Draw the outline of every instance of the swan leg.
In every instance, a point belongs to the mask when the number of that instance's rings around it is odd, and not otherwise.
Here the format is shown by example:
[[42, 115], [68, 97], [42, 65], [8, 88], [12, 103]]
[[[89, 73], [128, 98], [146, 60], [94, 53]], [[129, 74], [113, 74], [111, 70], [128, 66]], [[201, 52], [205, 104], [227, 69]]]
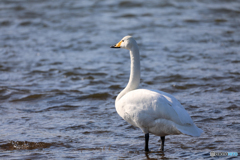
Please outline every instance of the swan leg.
[[162, 143], [161, 144], [161, 151], [164, 151], [164, 146], [165, 136], [162, 136], [161, 139]]
[[146, 134], [145, 135], [145, 151], [149, 151], [148, 145], [149, 139], [149, 133], [148, 133]]

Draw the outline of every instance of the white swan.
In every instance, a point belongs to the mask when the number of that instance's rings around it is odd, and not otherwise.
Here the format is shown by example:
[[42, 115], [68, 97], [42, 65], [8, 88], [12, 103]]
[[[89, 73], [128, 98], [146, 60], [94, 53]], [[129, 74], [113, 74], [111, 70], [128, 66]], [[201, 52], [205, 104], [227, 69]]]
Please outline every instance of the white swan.
[[161, 150], [164, 151], [164, 141], [166, 135], [173, 135], [184, 134], [192, 136], [200, 136], [203, 131], [196, 126], [187, 112], [184, 108], [178, 101], [178, 100], [171, 95], [167, 93], [161, 91], [148, 89], [138, 89], [140, 81], [140, 66], [139, 51], [138, 46], [135, 40], [130, 36], [125, 36], [121, 41], [114, 46], [111, 46], [111, 48], [124, 48], [130, 50], [131, 67], [130, 78], [128, 83], [125, 89], [120, 92], [116, 99], [115, 104], [116, 109], [118, 114], [126, 121], [132, 125], [140, 128], [144, 132], [145, 136], [145, 151], [149, 151], [148, 147], [149, 133], [160, 136], [162, 141]]

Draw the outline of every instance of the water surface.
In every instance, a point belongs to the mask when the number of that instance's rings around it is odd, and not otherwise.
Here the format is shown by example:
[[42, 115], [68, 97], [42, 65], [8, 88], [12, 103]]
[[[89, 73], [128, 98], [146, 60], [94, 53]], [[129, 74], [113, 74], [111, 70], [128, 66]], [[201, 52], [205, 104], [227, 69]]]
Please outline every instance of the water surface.
[[[151, 158], [162, 159], [201, 159], [210, 158], [210, 151], [240, 152], [240, 98], [240, 9], [240, 3], [236, 0], [227, 1], [221, 0], [210, 1], [206, 0], [201, 0], [137, 1], [120, 0], [115, 2], [110, 0], [70, 1], [61, 0], [57, 1], [27, 0], [18, 1], [2, 0], [0, 4], [0, 124], [0, 158], [5, 159], [98, 159], [146, 159]], [[160, 145], [159, 138], [151, 134], [149, 145], [151, 152], [146, 155], [144, 151], [144, 135], [141, 130], [130, 125], [118, 116], [115, 109], [114, 102], [117, 95], [127, 84], [129, 76], [129, 54], [127, 50], [119, 50], [108, 48], [120, 40], [124, 35], [132, 35], [139, 45], [141, 57], [141, 87], [161, 90], [172, 94], [182, 103], [198, 127], [205, 131], [199, 138], [184, 135], [172, 136], [166, 136], [165, 153], [159, 151]], [[232, 157], [218, 157], [223, 159]]]

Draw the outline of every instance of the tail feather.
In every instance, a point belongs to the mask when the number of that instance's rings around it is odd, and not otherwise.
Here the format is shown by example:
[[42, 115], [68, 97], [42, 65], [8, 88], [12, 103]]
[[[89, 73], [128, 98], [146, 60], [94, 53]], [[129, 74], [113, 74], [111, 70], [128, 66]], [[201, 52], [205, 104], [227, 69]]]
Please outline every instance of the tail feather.
[[180, 125], [176, 125], [176, 128], [181, 132], [184, 134], [196, 137], [199, 137], [203, 132], [203, 130], [199, 128], [194, 124], [193, 125], [185, 126]]

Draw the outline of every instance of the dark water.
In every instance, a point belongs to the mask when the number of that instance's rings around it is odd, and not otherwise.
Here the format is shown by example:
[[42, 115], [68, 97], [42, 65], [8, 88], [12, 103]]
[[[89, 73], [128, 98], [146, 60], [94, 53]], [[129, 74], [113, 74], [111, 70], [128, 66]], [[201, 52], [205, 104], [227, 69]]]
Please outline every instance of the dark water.
[[[1, 159], [119, 159], [146, 159], [150, 158], [183, 159], [200, 159], [211, 158], [208, 152], [213, 151], [240, 152], [240, 17], [240, 2], [236, 0], [195, 0], [131, 1], [91, 0], [87, 1], [43, 0], [1, 0], [0, 5], [0, 152]], [[150, 154], [144, 154], [144, 136], [140, 129], [132, 127], [119, 117], [115, 110], [114, 102], [116, 95], [127, 85], [129, 74], [129, 55], [127, 50], [110, 49], [109, 45], [116, 44], [124, 35], [132, 34], [140, 46], [142, 71], [141, 87], [158, 89], [172, 94], [183, 104], [195, 122], [204, 132], [199, 138], [182, 135], [166, 137], [166, 150], [163, 155], [159, 150], [160, 145], [159, 138], [150, 134]], [[217, 157], [224, 159], [233, 157]]]

